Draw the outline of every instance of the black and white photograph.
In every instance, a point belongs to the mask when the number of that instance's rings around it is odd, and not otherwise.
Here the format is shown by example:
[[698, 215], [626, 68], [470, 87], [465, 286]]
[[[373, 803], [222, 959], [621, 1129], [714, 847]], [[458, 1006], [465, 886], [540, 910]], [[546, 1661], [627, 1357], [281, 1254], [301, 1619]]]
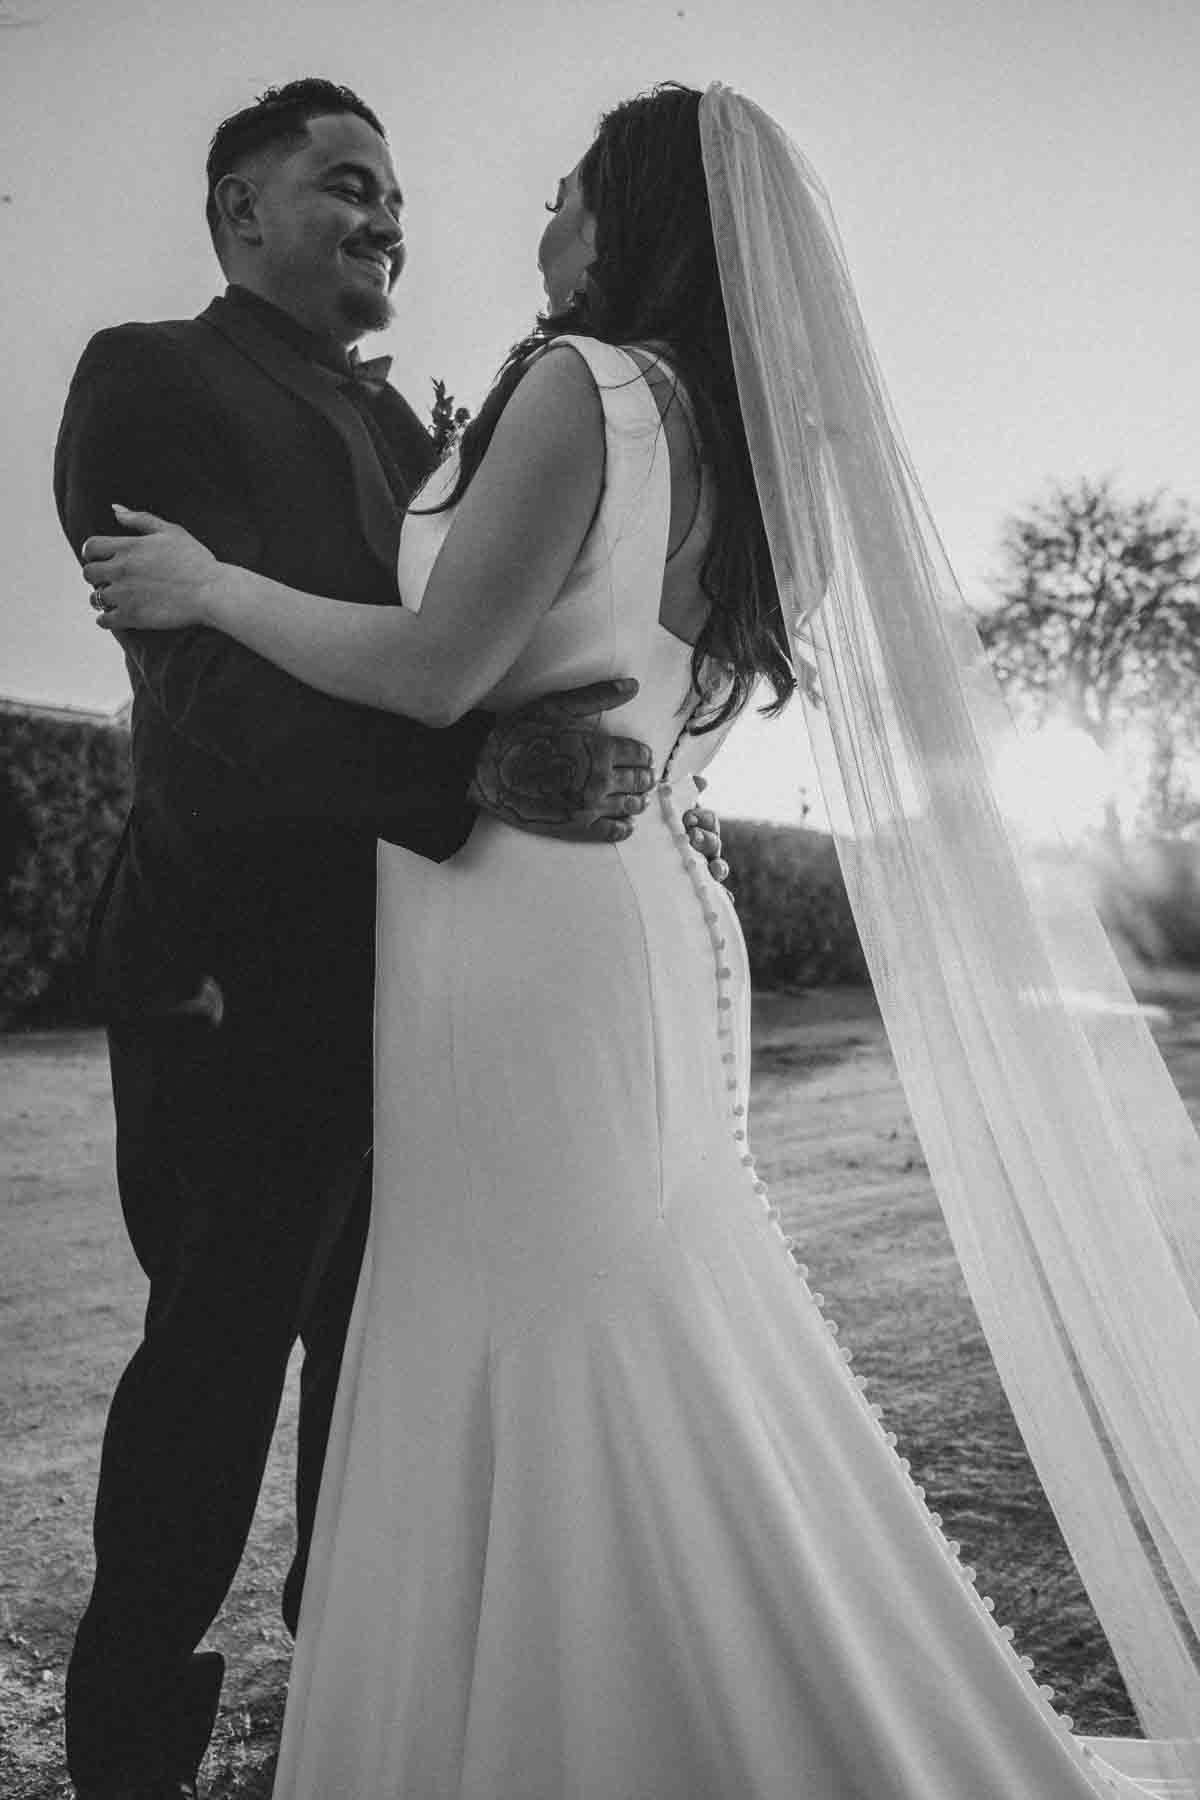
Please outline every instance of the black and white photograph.
[[1200, 231], [1200, 14], [1180, 0], [855, 0], [354, 2], [0, 0], [0, 402], [0, 1781], [2, 1800], [1200, 1800]]

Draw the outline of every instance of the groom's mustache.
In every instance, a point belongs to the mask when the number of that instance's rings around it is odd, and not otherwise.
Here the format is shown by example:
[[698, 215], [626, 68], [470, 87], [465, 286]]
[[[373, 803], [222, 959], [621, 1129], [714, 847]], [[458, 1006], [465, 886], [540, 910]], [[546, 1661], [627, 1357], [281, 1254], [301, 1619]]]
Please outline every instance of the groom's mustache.
[[394, 286], [405, 266], [406, 250], [402, 236], [395, 240], [382, 240], [367, 233], [361, 233], [342, 241], [341, 248], [344, 253], [378, 261], [386, 266], [388, 289]]

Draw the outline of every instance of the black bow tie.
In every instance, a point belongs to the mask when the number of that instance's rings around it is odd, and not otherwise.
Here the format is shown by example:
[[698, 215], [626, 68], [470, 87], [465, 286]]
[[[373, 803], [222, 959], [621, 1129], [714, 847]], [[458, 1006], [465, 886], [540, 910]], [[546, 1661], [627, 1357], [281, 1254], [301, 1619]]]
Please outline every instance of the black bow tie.
[[372, 394], [378, 394], [386, 384], [393, 359], [388, 354], [365, 360], [359, 356], [355, 347], [348, 352], [349, 375], [352, 380]]

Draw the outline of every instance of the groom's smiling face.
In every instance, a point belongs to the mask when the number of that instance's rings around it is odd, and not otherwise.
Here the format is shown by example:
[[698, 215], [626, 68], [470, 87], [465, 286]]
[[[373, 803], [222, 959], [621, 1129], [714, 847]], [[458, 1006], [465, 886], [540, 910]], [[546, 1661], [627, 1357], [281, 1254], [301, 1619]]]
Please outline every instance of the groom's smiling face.
[[303, 147], [267, 152], [245, 168], [246, 216], [236, 224], [226, 265], [230, 278], [253, 288], [313, 331], [349, 344], [366, 332], [384, 328], [393, 316], [389, 295], [403, 267], [402, 197], [387, 145], [368, 123], [352, 114], [335, 114], [311, 119]]

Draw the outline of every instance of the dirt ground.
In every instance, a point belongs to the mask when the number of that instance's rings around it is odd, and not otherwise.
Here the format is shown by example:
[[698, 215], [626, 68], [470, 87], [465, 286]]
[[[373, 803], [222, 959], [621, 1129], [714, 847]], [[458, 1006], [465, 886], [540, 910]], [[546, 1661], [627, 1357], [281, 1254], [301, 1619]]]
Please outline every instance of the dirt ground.
[[[761, 1169], [851, 1345], [921, 1478], [981, 1573], [981, 1583], [1082, 1730], [1137, 1730], [1119, 1679], [1027, 1463], [957, 1271], [870, 994], [836, 990], [756, 1001], [754, 1138]], [[114, 1384], [138, 1335], [144, 1285], [120, 1226], [112, 1175], [112, 1138], [103, 1040], [96, 1032], [0, 1037], [3, 1142], [0, 1148], [0, 1374], [0, 1793], [8, 1800], [56, 1800], [70, 1793], [61, 1764], [62, 1686], [71, 1634], [90, 1582], [90, 1508], [105, 1410]], [[255, 1525], [239, 1577], [208, 1641], [230, 1660], [219, 1731], [205, 1769], [205, 1792], [215, 1800], [266, 1800], [290, 1648], [276, 1605], [290, 1544], [296, 1391], [293, 1371]], [[1147, 993], [1160, 1046], [1194, 1116], [1200, 1118], [1200, 999], [1179, 983]]]

